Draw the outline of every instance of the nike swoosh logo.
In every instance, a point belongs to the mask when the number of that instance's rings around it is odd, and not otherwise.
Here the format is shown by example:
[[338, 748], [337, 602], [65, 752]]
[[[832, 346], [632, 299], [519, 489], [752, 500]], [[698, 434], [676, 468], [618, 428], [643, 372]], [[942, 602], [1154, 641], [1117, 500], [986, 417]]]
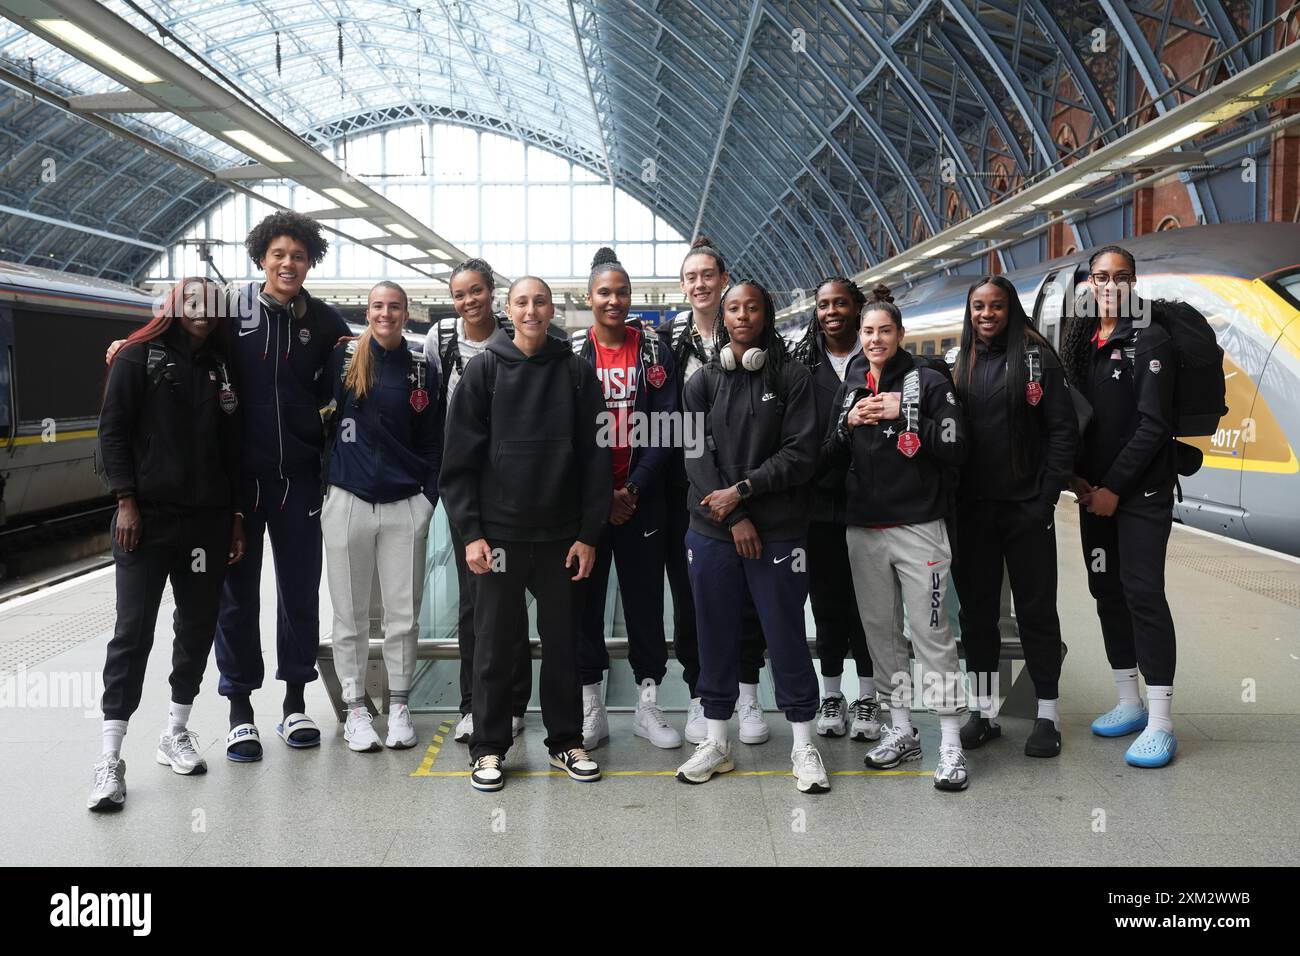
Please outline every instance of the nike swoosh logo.
[[786, 557], [778, 559], [773, 559], [773, 564], [779, 564], [783, 562], [788, 559], [792, 555], [787, 555]]
[[319, 508], [309, 512], [309, 517], [319, 514], [322, 509]]
[[309, 718], [305, 718], [298, 721], [289, 722], [287, 725], [288, 727], [292, 727], [302, 723], [308, 722]]
[[238, 332], [239, 337], [242, 337], [248, 334], [258, 331], [260, 326], [254, 326], [254, 327], [247, 329], [241, 327]]
[[1050, 530], [1054, 527], [1054, 522], [1049, 524], [1045, 530]]
[[643, 538], [647, 538], [651, 536], [656, 533], [660, 529], [655, 529], [648, 532], [643, 532]]
[[1144, 497], [1150, 497], [1158, 493], [1158, 490], [1154, 491], [1144, 492]]
[[926, 566], [931, 566], [929, 567], [935, 566], [941, 563], [941, 561], [928, 561]]

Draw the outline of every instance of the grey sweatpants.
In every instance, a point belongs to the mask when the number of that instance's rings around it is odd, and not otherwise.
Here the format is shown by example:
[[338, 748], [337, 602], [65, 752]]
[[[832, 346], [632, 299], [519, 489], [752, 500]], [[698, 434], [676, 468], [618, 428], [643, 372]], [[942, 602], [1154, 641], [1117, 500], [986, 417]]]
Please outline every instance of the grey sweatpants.
[[415, 668], [419, 610], [423, 591], [427, 534], [434, 509], [422, 493], [393, 503], [371, 504], [339, 487], [331, 486], [322, 508], [321, 519], [327, 578], [333, 610], [332, 642], [335, 665], [346, 702], [363, 699], [368, 655], [372, 582], [378, 580], [382, 600], [384, 627], [384, 655], [390, 691], [409, 692]]
[[891, 707], [912, 707], [912, 673], [907, 640], [904, 636], [904, 612], [906, 608], [907, 631], [920, 669], [922, 703], [940, 715], [962, 714], [967, 710], [958, 654], [944, 602], [951, 559], [950, 543], [943, 520], [885, 528], [847, 527], [846, 539], [857, 604], [873, 665], [876, 688]]

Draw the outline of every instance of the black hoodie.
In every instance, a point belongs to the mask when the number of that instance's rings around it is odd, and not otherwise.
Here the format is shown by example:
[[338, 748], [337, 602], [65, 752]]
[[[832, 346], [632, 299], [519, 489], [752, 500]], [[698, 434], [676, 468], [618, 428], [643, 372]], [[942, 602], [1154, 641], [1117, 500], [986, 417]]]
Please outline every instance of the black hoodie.
[[838, 413], [827, 434], [823, 449], [825, 466], [838, 467], [848, 464], [846, 487], [846, 524], [854, 526], [889, 526], [924, 523], [945, 517], [949, 504], [945, 471], [961, 464], [966, 454], [962, 415], [952, 385], [942, 372], [917, 363], [911, 353], [900, 348], [885, 366], [877, 392], [902, 392], [907, 373], [918, 366], [921, 390], [917, 431], [921, 446], [911, 458], [899, 450], [898, 443], [903, 424], [899, 419], [847, 430], [846, 415], [857, 401], [871, 394], [864, 380], [869, 363], [855, 359], [836, 397]]
[[575, 539], [594, 546], [608, 517], [613, 488], [610, 450], [597, 444], [600, 414], [606, 409], [602, 390], [591, 366], [574, 354], [567, 340], [548, 337], [538, 354], [526, 357], [504, 331], [499, 330], [488, 340], [486, 351], [470, 360], [453, 394], [445, 428], [445, 440], [439, 488], [450, 521], [467, 543], [478, 539], [537, 542]]
[[[768, 389], [766, 374], [737, 370], [728, 374], [714, 360], [690, 379], [685, 388], [684, 404], [687, 414], [709, 414], [716, 449], [684, 460], [689, 480], [690, 528], [705, 536], [728, 541], [734, 540], [729, 529], [744, 518], [750, 518], [762, 539], [778, 541], [805, 537], [811, 515], [811, 480], [817, 465], [819, 440], [816, 405], [808, 369], [788, 358], [781, 371], [784, 400]], [[738, 505], [721, 526], [713, 521], [699, 502], [712, 491], [730, 487], [747, 477], [753, 494]]]

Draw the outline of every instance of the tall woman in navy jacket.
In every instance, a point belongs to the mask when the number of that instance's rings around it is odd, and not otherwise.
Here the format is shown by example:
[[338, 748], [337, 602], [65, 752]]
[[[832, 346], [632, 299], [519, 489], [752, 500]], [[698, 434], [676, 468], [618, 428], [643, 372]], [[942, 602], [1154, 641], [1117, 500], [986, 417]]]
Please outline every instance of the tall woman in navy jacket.
[[775, 309], [769, 293], [755, 282], [743, 280], [723, 297], [719, 355], [688, 383], [685, 394], [685, 413], [704, 417], [706, 440], [702, 455], [685, 457], [690, 483], [691, 520], [685, 543], [696, 609], [701, 665], [699, 688], [707, 722], [707, 736], [678, 772], [678, 780], [698, 784], [734, 768], [726, 725], [737, 702], [743, 603], [748, 593], [756, 607], [772, 661], [777, 702], [794, 731], [793, 769], [800, 792], [826, 792], [830, 783], [812, 739], [819, 689], [806, 638], [803, 609], [808, 593], [806, 539], [811, 511], [810, 481], [818, 463], [818, 434], [815, 403], [808, 369], [789, 358], [775, 324]]
[[[1082, 311], [1067, 328], [1062, 356], [1070, 382], [1090, 400], [1095, 415], [1082, 441], [1073, 486], [1079, 499], [1081, 536], [1090, 590], [1096, 601], [1106, 651], [1118, 692], [1117, 706], [1092, 722], [1093, 733], [1112, 738], [1143, 731], [1124, 755], [1130, 765], [1149, 768], [1167, 765], [1177, 749], [1170, 715], [1176, 652], [1174, 627], [1163, 583], [1177, 469], [1173, 442], [1175, 353], [1169, 333], [1150, 320], [1153, 304], [1135, 295], [1136, 264], [1131, 252], [1109, 245], [1093, 254]], [[1147, 682], [1149, 709], [1142, 704], [1138, 686], [1138, 670]]]
[[979, 705], [960, 732], [964, 749], [973, 749], [1000, 735], [993, 682], [1000, 655], [999, 611], [1004, 562], [1009, 574], [1021, 644], [1038, 699], [1038, 715], [1024, 750], [1028, 756], [1053, 757], [1059, 753], [1058, 688], [1062, 654], [1061, 633], [1056, 607], [1057, 579], [1055, 505], [1072, 472], [1077, 438], [1077, 417], [1055, 349], [1032, 325], [1011, 282], [1000, 276], [983, 276], [968, 291], [955, 383], [966, 418], [970, 455], [962, 471], [959, 489], [952, 573], [961, 605], [960, 620], [967, 667]]
[[207, 767], [186, 724], [211, 650], [221, 590], [227, 567], [241, 559], [245, 547], [241, 520], [234, 514], [238, 475], [238, 397], [232, 385], [226, 358], [211, 345], [223, 293], [213, 282], [190, 277], [175, 285], [152, 321], [130, 336], [111, 361], [99, 426], [99, 449], [106, 483], [119, 502], [114, 518], [112, 548], [116, 568], [117, 618], [104, 667], [103, 750], [88, 803], [89, 810], [120, 810], [126, 797], [125, 764], [119, 755], [127, 723], [139, 704], [163, 588], [170, 578], [176, 608], [168, 721], [157, 748], [156, 760], [180, 774], [202, 773]]
[[[611, 248], [601, 248], [594, 257], [589, 284], [589, 299], [594, 318], [593, 328], [573, 333], [574, 350], [594, 368], [603, 388], [606, 406], [601, 434], [612, 451], [613, 487], [609, 518], [598, 545], [592, 576], [580, 585], [581, 629], [578, 660], [583, 689], [583, 746], [590, 751], [610, 735], [602, 682], [610, 663], [605, 641], [605, 601], [611, 562], [616, 562], [629, 642], [629, 660], [639, 691], [632, 732], [665, 750], [681, 746], [681, 737], [667, 721], [657, 703], [657, 688], [666, 673], [667, 651], [664, 631], [665, 507], [663, 480], [672, 448], [648, 441], [656, 432], [653, 415], [666, 422], [675, 408], [672, 359], [655, 332], [627, 322], [631, 299], [630, 278]], [[633, 441], [638, 433], [648, 440]]]
[[388, 748], [409, 748], [417, 742], [407, 704], [415, 667], [418, 618], [423, 590], [428, 527], [436, 505], [443, 423], [436, 398], [439, 391], [437, 366], [409, 349], [402, 333], [408, 318], [407, 294], [394, 282], [380, 282], [368, 293], [367, 328], [357, 340], [336, 347], [327, 372], [332, 383], [336, 430], [329, 461], [329, 486], [321, 517], [327, 576], [334, 615], [332, 638], [334, 660], [348, 710], [343, 737], [353, 752], [379, 751], [381, 745], [364, 698], [372, 581], [378, 581], [383, 607], [385, 662], [389, 685]]

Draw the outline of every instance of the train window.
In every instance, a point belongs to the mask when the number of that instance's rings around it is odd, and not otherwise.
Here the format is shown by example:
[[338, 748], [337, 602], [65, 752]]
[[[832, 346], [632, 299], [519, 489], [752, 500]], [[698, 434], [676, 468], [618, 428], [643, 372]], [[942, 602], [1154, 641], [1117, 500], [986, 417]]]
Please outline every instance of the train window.
[[935, 342], [932, 338], [924, 342], [922, 346], [922, 354], [925, 356], [934, 356], [936, 352]]
[[917, 348], [915, 342], [906, 342], [903, 346], [905, 350], [914, 355], [917, 353]]
[[1036, 304], [1034, 314], [1035, 323], [1045, 338], [1055, 346], [1059, 344], [1058, 338], [1064, 307], [1065, 296], [1068, 292], [1066, 285], [1070, 277], [1069, 270], [1060, 270], [1051, 274], [1045, 279]]
[[942, 339], [940, 346], [940, 350], [945, 353], [957, 344], [957, 339], [953, 337], [947, 337]]
[[1300, 307], [1300, 270], [1285, 276], [1272, 280], [1274, 286], [1299, 309]]
[[113, 340], [125, 337], [140, 326], [140, 320], [127, 317], [53, 312], [17, 307], [13, 312], [16, 400], [15, 418], [20, 422], [40, 421], [47, 418], [59, 420], [96, 419], [99, 413], [106, 372], [103, 358], [106, 348]]

